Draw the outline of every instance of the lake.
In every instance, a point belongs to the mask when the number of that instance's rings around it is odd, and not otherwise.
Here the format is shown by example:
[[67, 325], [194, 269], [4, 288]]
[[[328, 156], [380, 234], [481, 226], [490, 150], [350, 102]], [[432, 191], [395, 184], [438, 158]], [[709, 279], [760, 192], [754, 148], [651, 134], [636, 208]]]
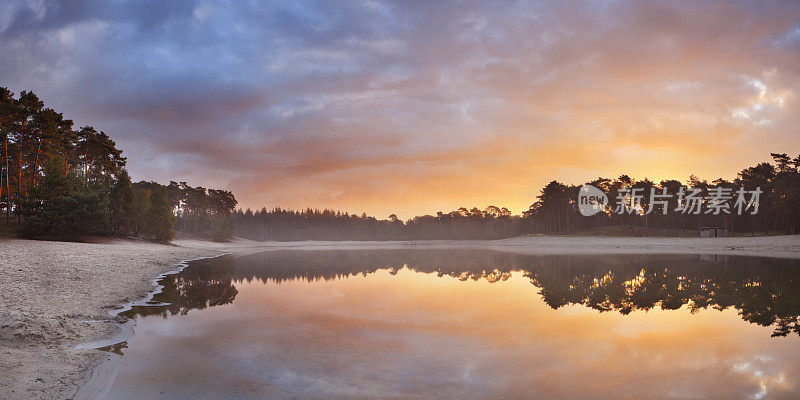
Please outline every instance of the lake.
[[136, 319], [136, 335], [112, 349], [124, 357], [107, 399], [695, 399], [779, 399], [800, 397], [800, 262], [794, 260], [722, 255], [527, 255], [479, 250], [402, 249], [398, 250], [276, 251], [195, 261], [180, 273], [162, 278], [163, 293], [156, 295], [151, 306], [138, 306], [122, 315]]

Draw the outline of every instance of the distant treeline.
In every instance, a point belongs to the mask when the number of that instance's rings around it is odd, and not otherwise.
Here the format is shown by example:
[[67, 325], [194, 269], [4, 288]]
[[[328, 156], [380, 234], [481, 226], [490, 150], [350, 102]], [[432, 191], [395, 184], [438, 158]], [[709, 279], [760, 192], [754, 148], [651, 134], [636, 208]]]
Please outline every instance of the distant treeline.
[[[485, 209], [463, 208], [450, 212], [419, 216], [403, 221], [392, 215], [386, 221], [365, 215], [325, 209], [287, 210], [279, 208], [257, 210], [238, 210], [230, 216], [235, 235], [256, 240], [419, 240], [442, 239], [494, 239], [534, 233], [557, 234], [584, 233], [616, 226], [630, 227], [633, 234], [644, 235], [656, 229], [676, 235], [680, 232], [695, 231], [704, 226], [728, 228], [732, 232], [741, 234], [767, 232], [797, 233], [800, 226], [800, 156], [793, 159], [785, 154], [772, 153], [774, 164], [764, 162], [742, 170], [733, 181], [718, 179], [711, 182], [692, 176], [685, 182], [666, 180], [656, 183], [646, 178], [637, 181], [625, 174], [616, 179], [600, 178], [586, 183], [597, 187], [606, 194], [609, 200], [604, 211], [590, 217], [581, 215], [578, 208], [578, 196], [581, 185], [569, 185], [552, 180], [541, 191], [535, 202], [520, 216], [514, 216], [505, 208], [490, 206]], [[752, 215], [750, 210], [739, 215], [733, 208], [736, 192], [740, 187], [750, 191], [760, 187], [757, 214]], [[727, 188], [732, 194], [730, 213], [707, 214], [709, 192], [715, 188]], [[629, 189], [640, 189], [642, 209], [629, 214], [614, 213], [618, 194]], [[701, 211], [696, 214], [677, 211], [680, 191], [683, 186], [699, 189], [699, 195], [703, 200]], [[643, 212], [650, 207], [650, 189], [670, 195], [667, 205], [667, 214], [662, 214], [663, 206], [654, 204], [650, 213]]]
[[241, 208], [231, 215], [231, 220], [235, 235], [246, 238], [263, 241], [268, 240], [284, 241], [301, 240], [366, 240], [491, 239], [516, 236], [522, 232], [521, 216], [512, 216], [508, 209], [490, 206], [483, 210], [476, 208], [469, 209], [464, 208], [446, 213], [440, 212], [434, 216], [430, 215], [418, 216], [404, 222], [400, 220], [393, 214], [386, 220], [379, 220], [366, 214], [358, 215], [340, 211], [307, 209], [302, 211], [285, 210], [280, 208], [242, 211]]
[[126, 159], [107, 134], [86, 126], [75, 129], [71, 120], [49, 108], [32, 92], [22, 91], [17, 98], [8, 88], [0, 87], [0, 139], [2, 147], [2, 159], [0, 163], [0, 209], [7, 225], [15, 222], [19, 232], [23, 237], [73, 240], [90, 235], [141, 235], [161, 241], [170, 241], [174, 235], [174, 226], [179, 203], [189, 205], [193, 208], [181, 208], [179, 216], [183, 222], [188, 218], [194, 218], [195, 232], [199, 232], [203, 215], [208, 207], [217, 207], [214, 198], [221, 196], [226, 197], [227, 209], [232, 209], [236, 202], [230, 193], [189, 187], [184, 182], [177, 192], [174, 187], [145, 182], [133, 184], [125, 169]]

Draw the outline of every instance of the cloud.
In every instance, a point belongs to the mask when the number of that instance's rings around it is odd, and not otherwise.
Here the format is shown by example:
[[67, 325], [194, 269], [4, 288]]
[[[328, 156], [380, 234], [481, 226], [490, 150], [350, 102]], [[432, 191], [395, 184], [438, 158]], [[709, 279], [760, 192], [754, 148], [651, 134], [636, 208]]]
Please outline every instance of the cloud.
[[82, 124], [91, 124], [110, 133], [123, 146], [135, 179], [175, 180], [232, 189], [245, 207], [334, 207], [385, 215], [395, 212], [404, 217], [464, 206], [506, 205], [518, 212], [527, 207], [542, 185], [553, 178], [576, 183], [603, 175], [612, 177], [624, 172], [639, 177], [733, 176], [741, 167], [763, 160], [770, 151], [800, 152], [800, 138], [793, 134], [798, 117], [799, 10], [790, 2], [633, 2], [595, 1], [486, 3], [479, 1], [402, 2], [373, 0], [368, 2], [278, 1], [234, 2], [13, 2], [3, 5], [0, 34], [0, 63], [1, 83], [16, 91], [33, 89], [49, 104]]

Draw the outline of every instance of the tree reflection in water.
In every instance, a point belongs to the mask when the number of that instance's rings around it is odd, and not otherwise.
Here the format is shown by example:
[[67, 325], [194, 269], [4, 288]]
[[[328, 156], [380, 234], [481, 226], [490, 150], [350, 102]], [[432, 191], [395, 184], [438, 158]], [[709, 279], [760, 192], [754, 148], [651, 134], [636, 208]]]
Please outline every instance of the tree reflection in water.
[[546, 304], [555, 309], [572, 304], [579, 304], [602, 312], [613, 311], [626, 315], [633, 311], [654, 309], [673, 310], [685, 306], [693, 313], [706, 308], [720, 309], [735, 308], [745, 321], [763, 326], [774, 326], [773, 336], [800, 335], [800, 266], [795, 260], [740, 256], [668, 254], [644, 255], [526, 255], [480, 250], [403, 249], [398, 250], [272, 251], [243, 256], [228, 256], [197, 261], [180, 273], [167, 276], [159, 282], [165, 287], [153, 300], [154, 305], [137, 307], [123, 314], [129, 317], [155, 315], [167, 316], [232, 303], [238, 293], [235, 284], [241, 282], [278, 283], [295, 280], [311, 281], [340, 279], [385, 270], [395, 273], [404, 267], [417, 272], [453, 277], [462, 280], [485, 280], [492, 282], [507, 280], [513, 272], [520, 271], [538, 289]]

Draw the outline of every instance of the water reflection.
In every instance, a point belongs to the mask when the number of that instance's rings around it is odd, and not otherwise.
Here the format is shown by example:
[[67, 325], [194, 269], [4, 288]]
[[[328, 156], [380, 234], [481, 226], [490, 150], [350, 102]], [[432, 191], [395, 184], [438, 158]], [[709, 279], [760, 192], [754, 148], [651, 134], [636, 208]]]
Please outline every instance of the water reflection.
[[744, 321], [774, 328], [772, 336], [800, 335], [800, 267], [796, 260], [722, 255], [639, 255], [593, 256], [557, 255], [539, 256], [477, 250], [360, 250], [356, 251], [274, 251], [242, 256], [227, 256], [195, 262], [181, 273], [165, 277], [161, 282], [165, 289], [152, 300], [155, 305], [135, 308], [123, 314], [128, 317], [184, 314], [193, 309], [199, 309], [232, 303], [238, 294], [235, 284], [241, 282], [280, 283], [290, 281], [326, 281], [371, 274], [383, 269], [394, 275], [403, 268], [416, 272], [454, 277], [462, 281], [484, 280], [491, 283], [508, 280], [516, 270], [529, 280], [544, 302], [553, 309], [578, 304], [603, 312], [613, 311], [625, 315], [637, 310], [676, 310], [686, 306], [690, 313], [709, 308], [720, 310], [731, 308], [736, 309]]
[[159, 306], [134, 308], [127, 315], [137, 319], [136, 334], [124, 345], [111, 349], [125, 354], [116, 380], [106, 399], [481, 399], [793, 399], [800, 393], [800, 337], [797, 326], [800, 265], [791, 260], [722, 256], [670, 255], [537, 256], [483, 251], [449, 250], [380, 250], [372, 251], [281, 251], [200, 261], [162, 281], [165, 290], [153, 300]]
[[228, 257], [222, 257], [210, 262], [198, 262], [178, 273], [165, 276], [159, 282], [163, 287], [161, 293], [156, 294], [148, 306], [135, 306], [130, 310], [120, 314], [127, 317], [159, 315], [165, 318], [175, 314], [185, 315], [190, 310], [229, 304], [234, 300], [238, 292], [234, 285], [235, 262]]

